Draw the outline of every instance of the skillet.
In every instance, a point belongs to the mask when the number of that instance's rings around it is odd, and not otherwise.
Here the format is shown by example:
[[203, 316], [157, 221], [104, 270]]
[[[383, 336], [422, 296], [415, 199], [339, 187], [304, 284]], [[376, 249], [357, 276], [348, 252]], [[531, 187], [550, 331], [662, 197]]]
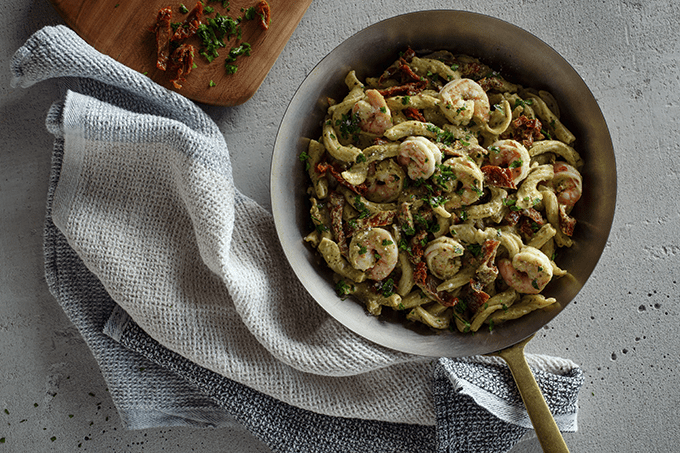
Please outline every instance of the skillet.
[[[450, 10], [431, 10], [411, 13], [390, 18], [370, 26], [341, 43], [310, 72], [295, 94], [282, 120], [274, 147], [270, 181], [273, 213], [278, 236], [293, 270], [314, 299], [332, 316], [351, 330], [378, 344], [406, 353], [436, 357], [458, 357], [494, 353], [512, 348], [500, 355], [510, 362], [515, 379], [524, 366], [523, 347], [531, 336], [562, 312], [577, 295], [595, 268], [606, 244], [613, 219], [616, 197], [616, 169], [614, 153], [607, 125], [592, 93], [572, 66], [553, 49], [534, 35], [502, 20], [474, 13]], [[521, 318], [498, 326], [491, 332], [482, 329], [473, 336], [454, 332], [434, 332], [424, 327], [406, 327], [399, 320], [388, 317], [377, 318], [367, 314], [362, 304], [340, 299], [335, 292], [331, 274], [318, 255], [301, 240], [308, 232], [309, 213], [305, 193], [307, 183], [298, 155], [307, 148], [309, 138], [319, 138], [327, 98], [342, 99], [348, 90], [343, 81], [348, 71], [354, 68], [360, 80], [379, 73], [397, 58], [398, 53], [409, 47], [417, 51], [449, 50], [455, 54], [471, 55], [498, 71], [509, 81], [550, 92], [558, 100], [562, 120], [577, 138], [574, 146], [585, 162], [582, 172], [584, 193], [571, 214], [578, 220], [572, 248], [562, 249], [556, 260], [558, 266], [569, 271], [569, 275], [551, 282], [544, 291], [545, 297], [555, 297], [558, 302], [551, 308], [535, 311]], [[518, 382], [535, 381], [530, 373]]]

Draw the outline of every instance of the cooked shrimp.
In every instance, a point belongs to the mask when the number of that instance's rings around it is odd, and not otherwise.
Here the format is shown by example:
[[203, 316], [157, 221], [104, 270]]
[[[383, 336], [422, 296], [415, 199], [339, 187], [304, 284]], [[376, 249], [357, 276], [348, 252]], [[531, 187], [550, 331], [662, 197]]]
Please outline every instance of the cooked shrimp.
[[489, 148], [488, 158], [490, 165], [506, 168], [509, 168], [511, 173], [513, 182], [516, 185], [527, 177], [530, 167], [530, 157], [526, 148], [520, 143], [514, 140], [500, 140], [492, 144]]
[[553, 275], [553, 268], [549, 258], [542, 251], [530, 246], [524, 246], [518, 253], [513, 256], [512, 260], [508, 259], [501, 259], [498, 263], [498, 269], [504, 281], [511, 287], [520, 293], [531, 294], [537, 294], [541, 292], [550, 281]]
[[441, 163], [442, 155], [441, 150], [433, 143], [425, 137], [413, 136], [404, 140], [401, 144], [398, 159], [399, 164], [406, 167], [408, 174], [411, 179], [416, 180], [421, 178], [426, 179], [433, 175], [436, 169], [436, 165]]
[[580, 199], [582, 192], [582, 178], [579, 172], [572, 166], [564, 162], [559, 161], [554, 163], [554, 176], [552, 182], [559, 203], [571, 208]]
[[402, 168], [396, 162], [391, 159], [386, 159], [369, 168], [368, 175], [365, 184], [367, 189], [364, 195], [370, 201], [379, 203], [386, 202], [392, 202], [398, 198], [404, 186], [405, 174]]
[[[465, 157], [455, 157], [449, 159], [442, 164], [442, 178], [439, 178], [440, 187], [446, 192], [448, 192], [446, 206], [447, 209], [453, 209], [458, 208], [472, 204], [480, 198], [483, 193], [483, 182], [484, 176], [480, 168], [472, 161]], [[448, 168], [452, 171], [449, 173]]]
[[398, 261], [398, 248], [394, 239], [390, 233], [386, 230], [381, 228], [372, 228], [356, 232], [352, 238], [349, 249], [349, 260], [353, 267], [360, 270], [365, 271], [367, 277], [373, 280], [378, 281], [382, 280], [388, 276], [394, 269]]
[[460, 243], [449, 237], [443, 236], [430, 242], [425, 250], [424, 255], [427, 265], [432, 274], [443, 280], [451, 278], [459, 272], [461, 265], [461, 261], [460, 257], [464, 252], [464, 248]]
[[467, 125], [472, 118], [479, 119], [487, 123], [489, 119], [490, 105], [488, 97], [485, 91], [479, 84], [472, 80], [463, 78], [451, 81], [443, 87], [439, 93], [439, 96], [442, 102], [439, 105], [444, 115], [455, 125]]
[[352, 112], [357, 115], [360, 121], [360, 126], [363, 131], [377, 135], [381, 135], [389, 128], [393, 125], [390, 111], [383, 96], [376, 90], [370, 89], [366, 91], [366, 98], [358, 101], [352, 108]]

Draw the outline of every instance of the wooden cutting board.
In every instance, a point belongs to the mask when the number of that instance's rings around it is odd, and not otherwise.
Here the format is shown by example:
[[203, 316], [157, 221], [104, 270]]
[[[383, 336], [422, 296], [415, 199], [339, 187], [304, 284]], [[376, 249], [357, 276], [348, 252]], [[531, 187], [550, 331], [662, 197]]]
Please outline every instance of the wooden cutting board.
[[[181, 89], [173, 88], [170, 73], [156, 69], [156, 45], [155, 34], [148, 30], [155, 25], [157, 14], [160, 9], [168, 6], [172, 7], [172, 22], [181, 22], [189, 15], [179, 11], [182, 3], [190, 10], [195, 6], [197, 0], [49, 0], [69, 26], [94, 48], [135, 70], [145, 74], [158, 83], [195, 101], [215, 105], [230, 106], [242, 104], [256, 92], [300, 21], [312, 0], [268, 0], [271, 12], [271, 23], [268, 30], [261, 29], [257, 20], [241, 21], [242, 39], [232, 37], [230, 41], [225, 40], [227, 47], [220, 50], [220, 56], [210, 63], [202, 56], [196, 54], [194, 61], [196, 65]], [[259, 0], [231, 0], [224, 8], [221, 0], [217, 1], [204, 0], [204, 4], [213, 8], [222, 15], [228, 15], [234, 19], [243, 15], [242, 10], [256, 5]], [[224, 66], [226, 56], [231, 47], [239, 45], [243, 41], [253, 46], [250, 56], [239, 56], [236, 62], [238, 69], [235, 74], [228, 74]], [[185, 42], [199, 46], [198, 37], [192, 37]], [[213, 17], [216, 13], [207, 13], [205, 17]]]

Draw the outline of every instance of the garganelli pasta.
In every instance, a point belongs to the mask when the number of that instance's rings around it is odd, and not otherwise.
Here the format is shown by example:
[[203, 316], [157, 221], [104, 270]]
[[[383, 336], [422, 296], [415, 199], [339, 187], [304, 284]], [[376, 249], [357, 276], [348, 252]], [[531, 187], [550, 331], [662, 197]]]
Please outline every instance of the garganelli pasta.
[[300, 155], [309, 177], [311, 233], [304, 240], [317, 250], [334, 273], [339, 296], [351, 295], [364, 303], [369, 313], [379, 316], [384, 307], [404, 313], [407, 321], [421, 322], [433, 328], [474, 332], [484, 325], [492, 326], [557, 303], [541, 293], [551, 280], [567, 274], [554, 263], [557, 249], [571, 246], [576, 221], [570, 214], [582, 191], [581, 158], [573, 146], [576, 137], [561, 123], [558, 105], [550, 93], [516, 85], [473, 57], [441, 51], [419, 56], [409, 48], [381, 74], [360, 81], [353, 70], [344, 78], [348, 91], [343, 100], [330, 100], [320, 137], [310, 140], [308, 150]]

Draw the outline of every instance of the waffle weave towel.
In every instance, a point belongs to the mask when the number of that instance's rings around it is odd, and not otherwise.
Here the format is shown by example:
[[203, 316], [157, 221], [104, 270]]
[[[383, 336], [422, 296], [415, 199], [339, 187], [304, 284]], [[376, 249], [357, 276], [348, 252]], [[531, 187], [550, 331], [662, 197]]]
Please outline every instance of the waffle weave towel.
[[[56, 77], [68, 87], [63, 99], [54, 103], [45, 122], [55, 141], [45, 234], [46, 278], [53, 294], [87, 341], [101, 367], [124, 423], [131, 428], [184, 424], [220, 426], [238, 421], [276, 451], [334, 452], [459, 451], [508, 451], [531, 427], [507, 367], [495, 358], [441, 359], [412, 356], [375, 345], [344, 328], [317, 305], [292, 274], [276, 238], [271, 214], [234, 188], [230, 158], [224, 138], [212, 120], [192, 102], [94, 50], [69, 29], [59, 25], [38, 30], [16, 53], [12, 62], [13, 84], [25, 87]], [[562, 430], [576, 431], [577, 398], [583, 372], [569, 360], [534, 355], [528, 359]]]

